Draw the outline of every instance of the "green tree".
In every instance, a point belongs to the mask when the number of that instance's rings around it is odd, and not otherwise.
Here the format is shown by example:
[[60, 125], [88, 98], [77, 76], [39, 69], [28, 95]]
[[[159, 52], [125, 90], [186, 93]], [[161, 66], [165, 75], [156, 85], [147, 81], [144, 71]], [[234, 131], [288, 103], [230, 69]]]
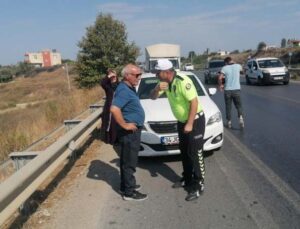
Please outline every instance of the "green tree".
[[31, 65], [27, 63], [23, 62], [19, 62], [15, 67], [15, 73], [17, 76], [22, 75], [24, 75], [34, 70], [34, 66]]
[[259, 52], [265, 50], [267, 45], [266, 44], [265, 42], [260, 42], [257, 47], [257, 51]]
[[134, 42], [129, 43], [127, 40], [126, 28], [123, 22], [116, 20], [109, 14], [104, 14], [100, 13], [97, 17], [94, 25], [87, 27], [86, 36], [82, 38], [78, 45], [80, 49], [77, 58], [76, 68], [79, 74], [76, 80], [79, 84], [80, 87], [92, 87], [98, 83], [101, 77], [106, 72], [108, 68], [117, 68], [128, 63], [134, 63], [139, 54], [139, 49]]

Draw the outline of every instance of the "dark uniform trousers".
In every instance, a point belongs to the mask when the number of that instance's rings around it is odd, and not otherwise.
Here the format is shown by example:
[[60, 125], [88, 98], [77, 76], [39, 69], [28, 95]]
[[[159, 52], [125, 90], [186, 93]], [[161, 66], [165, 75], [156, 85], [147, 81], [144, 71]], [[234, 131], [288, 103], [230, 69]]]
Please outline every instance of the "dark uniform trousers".
[[140, 147], [141, 132], [141, 128], [134, 132], [132, 131], [128, 131], [120, 128], [119, 130], [118, 128], [118, 138], [121, 149], [120, 154], [120, 171], [121, 181], [120, 190], [124, 192], [126, 196], [127, 195], [131, 195], [135, 188], [136, 182], [136, 180], [134, 174], [136, 172], [136, 168], [138, 160], [138, 154]]
[[179, 146], [181, 154], [183, 167], [183, 175], [185, 182], [186, 187], [191, 191], [199, 190], [200, 186], [200, 182], [202, 183], [204, 182], [205, 168], [203, 154], [203, 150], [205, 126], [205, 117], [203, 112], [199, 112], [201, 113], [197, 113], [193, 125], [193, 130], [189, 133], [185, 135], [184, 130], [185, 123], [178, 122], [177, 127], [178, 127], [179, 141]]

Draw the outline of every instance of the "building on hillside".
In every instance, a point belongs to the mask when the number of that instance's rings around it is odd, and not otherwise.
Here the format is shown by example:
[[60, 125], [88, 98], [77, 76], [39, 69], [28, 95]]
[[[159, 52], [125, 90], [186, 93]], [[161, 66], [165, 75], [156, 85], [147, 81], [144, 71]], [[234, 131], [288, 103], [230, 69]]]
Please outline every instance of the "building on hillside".
[[287, 47], [300, 47], [300, 40], [292, 39], [288, 39], [287, 43]]
[[221, 56], [229, 55], [231, 53], [228, 51], [222, 51], [220, 50], [216, 53]]
[[277, 49], [277, 46], [275, 45], [267, 45], [265, 48], [265, 50], [268, 50]]
[[29, 52], [25, 53], [25, 58], [24, 62], [27, 63], [31, 64], [37, 67], [49, 67], [62, 64], [61, 63], [61, 54], [54, 49], [52, 51], [47, 49], [39, 52]]

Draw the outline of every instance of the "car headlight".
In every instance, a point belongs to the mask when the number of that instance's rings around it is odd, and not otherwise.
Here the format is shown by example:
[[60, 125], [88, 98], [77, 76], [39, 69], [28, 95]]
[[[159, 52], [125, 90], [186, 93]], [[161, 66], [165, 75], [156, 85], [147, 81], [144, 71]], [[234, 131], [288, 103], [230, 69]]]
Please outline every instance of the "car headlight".
[[209, 126], [207, 125], [211, 125], [216, 122], [220, 122], [222, 119], [221, 113], [219, 112], [217, 112], [217, 113], [211, 116], [208, 121], [206, 125]]

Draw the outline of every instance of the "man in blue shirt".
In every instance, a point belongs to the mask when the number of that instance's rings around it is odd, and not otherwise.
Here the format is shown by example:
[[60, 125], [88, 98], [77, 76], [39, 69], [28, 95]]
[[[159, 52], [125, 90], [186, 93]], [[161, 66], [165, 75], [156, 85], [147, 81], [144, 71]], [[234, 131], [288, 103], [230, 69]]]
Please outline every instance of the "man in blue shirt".
[[136, 180], [134, 174], [135, 173], [138, 160], [138, 153], [140, 148], [141, 130], [143, 126], [145, 118], [145, 114], [135, 89], [139, 82], [142, 73], [140, 68], [132, 64], [128, 64], [123, 69], [121, 73], [123, 80], [118, 86], [115, 92], [111, 108], [110, 110], [116, 121], [119, 126], [118, 133], [118, 139], [121, 147], [120, 158], [120, 170], [121, 180], [120, 191], [122, 194], [124, 200], [134, 200], [139, 201], [147, 199], [148, 196], [137, 191], [141, 186], [136, 184]]
[[[232, 128], [231, 114], [231, 108], [232, 100], [238, 112], [238, 114], [240, 127], [244, 129], [244, 123], [242, 106], [240, 94], [240, 88], [241, 90], [240, 81], [240, 73], [242, 73], [242, 69], [241, 65], [234, 63], [231, 57], [226, 57], [224, 61], [225, 65], [222, 69], [218, 79], [219, 87], [221, 91], [225, 90], [224, 95], [226, 111], [227, 126], [228, 128]], [[224, 78], [225, 80], [225, 86], [223, 83]]]

